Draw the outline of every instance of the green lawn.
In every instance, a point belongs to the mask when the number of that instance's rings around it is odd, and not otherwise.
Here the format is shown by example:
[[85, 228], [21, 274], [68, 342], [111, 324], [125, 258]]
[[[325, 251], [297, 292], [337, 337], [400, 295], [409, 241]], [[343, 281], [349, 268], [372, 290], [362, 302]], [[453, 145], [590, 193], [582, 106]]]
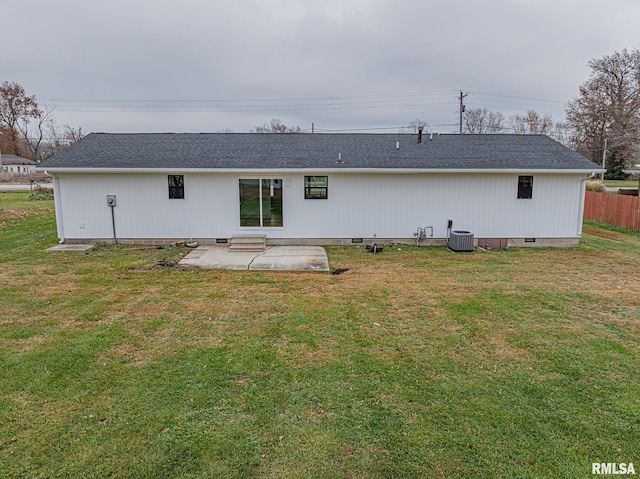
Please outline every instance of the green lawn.
[[47, 253], [43, 249], [56, 243], [53, 201], [26, 201], [27, 193], [0, 193], [0, 477], [374, 478], [471, 477], [571, 478], [591, 476], [591, 462], [632, 462], [640, 470], [640, 235], [588, 225], [579, 249], [530, 249], [454, 254], [443, 248], [397, 247], [372, 256], [359, 247], [328, 247], [332, 268], [349, 268], [346, 273], [197, 271], [167, 267], [186, 252], [181, 248], [135, 249], [130, 246], [105, 246], [86, 253]]
[[604, 182], [605, 186], [609, 187], [624, 188], [637, 188], [638, 186], [638, 181], [632, 180], [605, 180]]

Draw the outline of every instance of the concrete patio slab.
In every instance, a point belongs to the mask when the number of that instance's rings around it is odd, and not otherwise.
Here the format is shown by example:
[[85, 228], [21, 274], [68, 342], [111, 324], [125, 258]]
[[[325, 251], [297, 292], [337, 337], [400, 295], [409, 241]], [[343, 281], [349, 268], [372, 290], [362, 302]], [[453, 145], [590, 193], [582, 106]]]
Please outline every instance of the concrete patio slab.
[[264, 254], [257, 256], [251, 264], [249, 269], [254, 270], [302, 270], [329, 271], [329, 264], [324, 248], [316, 246], [276, 246], [272, 247], [268, 247]]
[[302, 270], [329, 271], [329, 265], [325, 250], [321, 247], [305, 246], [275, 246], [267, 247], [264, 253], [229, 251], [228, 246], [200, 246], [188, 254], [179, 262], [178, 266], [194, 267], [207, 269], [252, 270]]
[[45, 251], [86, 251], [91, 249], [96, 245], [92, 244], [60, 244], [49, 248]]
[[213, 269], [246, 270], [255, 257], [259, 253], [245, 252], [230, 252], [227, 246], [200, 246], [188, 253], [177, 265], [182, 266]]

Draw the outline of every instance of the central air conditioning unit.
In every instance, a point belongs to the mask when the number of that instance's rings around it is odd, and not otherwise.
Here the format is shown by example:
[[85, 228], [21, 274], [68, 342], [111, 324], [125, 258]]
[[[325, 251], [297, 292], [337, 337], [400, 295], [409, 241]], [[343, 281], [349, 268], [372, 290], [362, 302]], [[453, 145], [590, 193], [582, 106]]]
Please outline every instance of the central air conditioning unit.
[[463, 231], [457, 230], [451, 232], [448, 242], [448, 246], [452, 251], [461, 252], [470, 252], [474, 250], [474, 234], [468, 231]]

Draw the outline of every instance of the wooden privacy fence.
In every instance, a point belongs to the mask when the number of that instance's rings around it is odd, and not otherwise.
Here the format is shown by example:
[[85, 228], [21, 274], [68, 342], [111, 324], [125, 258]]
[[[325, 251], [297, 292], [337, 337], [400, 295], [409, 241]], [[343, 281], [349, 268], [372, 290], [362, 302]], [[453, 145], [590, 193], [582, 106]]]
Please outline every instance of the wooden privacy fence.
[[640, 197], [608, 194], [586, 191], [585, 198], [584, 219], [600, 223], [613, 225], [640, 232]]

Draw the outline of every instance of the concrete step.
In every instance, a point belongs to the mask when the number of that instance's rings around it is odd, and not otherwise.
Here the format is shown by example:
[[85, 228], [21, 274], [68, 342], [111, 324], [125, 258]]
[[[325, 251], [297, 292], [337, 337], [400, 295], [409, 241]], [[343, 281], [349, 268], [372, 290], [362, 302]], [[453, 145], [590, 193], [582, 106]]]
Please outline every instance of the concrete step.
[[229, 251], [248, 252], [264, 252], [266, 247], [266, 235], [233, 235], [230, 242]]
[[231, 252], [252, 252], [261, 253], [265, 251], [265, 247], [258, 247], [251, 245], [232, 245], [227, 249]]
[[255, 237], [243, 236], [240, 237], [236, 236], [232, 236], [230, 244], [257, 244], [264, 245], [266, 241], [266, 236], [253, 236]]

